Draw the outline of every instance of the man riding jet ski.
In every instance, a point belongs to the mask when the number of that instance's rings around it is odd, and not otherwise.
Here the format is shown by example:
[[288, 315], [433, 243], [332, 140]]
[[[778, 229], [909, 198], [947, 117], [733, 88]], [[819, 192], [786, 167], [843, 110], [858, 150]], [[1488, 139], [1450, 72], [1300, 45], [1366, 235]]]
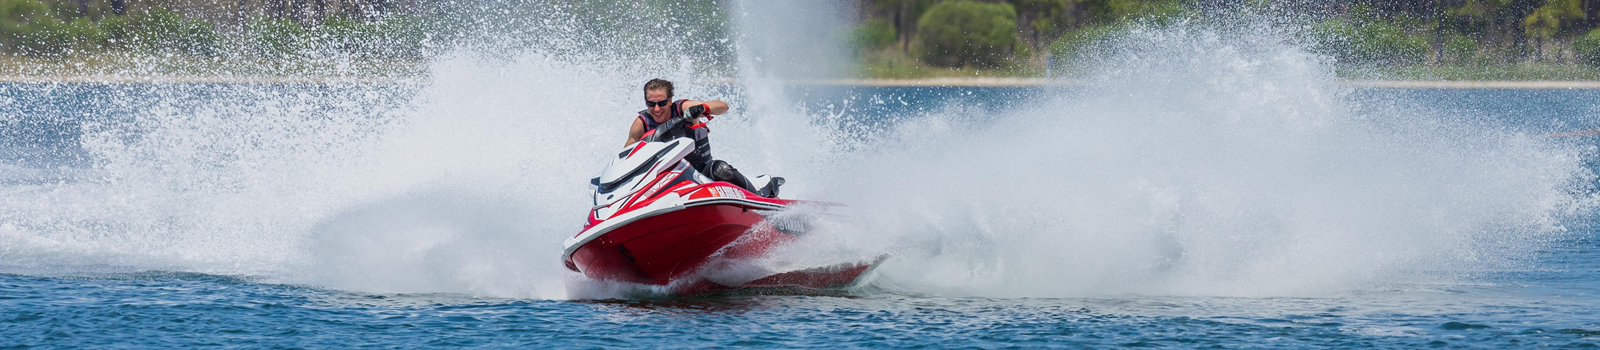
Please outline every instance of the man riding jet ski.
[[713, 159], [710, 153], [709, 130], [699, 118], [705, 118], [708, 122], [715, 115], [726, 113], [729, 108], [725, 102], [719, 100], [699, 101], [685, 99], [673, 101], [673, 85], [669, 80], [651, 79], [644, 87], [647, 109], [638, 112], [638, 116], [631, 126], [626, 146], [639, 141], [646, 133], [654, 131], [654, 140], [670, 140], [681, 137], [693, 139], [696, 146], [693, 153], [684, 158], [698, 171], [709, 176], [714, 180], [727, 182], [767, 198], [777, 198], [779, 188], [785, 181], [775, 177], [765, 188], [756, 189], [748, 179], [735, 168], [724, 161]]
[[846, 262], [806, 268], [782, 267], [770, 268], [749, 263], [765, 256], [769, 249], [794, 241], [806, 225], [779, 225], [767, 218], [800, 202], [775, 198], [782, 179], [758, 176], [753, 180], [763, 187], [753, 191], [751, 181], [723, 161], [712, 160], [706, 140], [707, 128], [695, 118], [726, 112], [728, 106], [720, 101], [671, 100], [671, 83], [657, 79], [646, 85], [648, 110], [641, 112], [629, 136], [628, 144], [591, 182], [593, 204], [584, 229], [564, 242], [564, 263], [568, 268], [595, 279], [664, 286], [674, 293], [688, 295], [714, 291], [753, 288], [831, 289], [849, 285], [868, 270], [874, 262]]

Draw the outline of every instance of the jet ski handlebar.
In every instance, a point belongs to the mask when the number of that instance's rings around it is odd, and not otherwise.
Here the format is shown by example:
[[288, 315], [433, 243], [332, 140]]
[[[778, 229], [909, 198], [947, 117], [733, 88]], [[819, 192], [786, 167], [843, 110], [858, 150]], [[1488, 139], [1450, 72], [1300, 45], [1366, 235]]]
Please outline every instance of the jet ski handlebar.
[[694, 118], [689, 116], [680, 116], [663, 123], [642, 140], [646, 142], [661, 142], [665, 140], [669, 140], [675, 137], [665, 136], [672, 134], [679, 128], [687, 127]]

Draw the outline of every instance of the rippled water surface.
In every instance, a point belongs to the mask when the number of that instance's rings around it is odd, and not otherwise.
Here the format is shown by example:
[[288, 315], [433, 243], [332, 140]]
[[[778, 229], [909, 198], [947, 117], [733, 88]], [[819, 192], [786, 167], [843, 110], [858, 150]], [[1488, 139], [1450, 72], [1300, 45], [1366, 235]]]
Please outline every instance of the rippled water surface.
[[[1264, 97], [1209, 88], [1150, 93], [1171, 99], [1152, 104], [1098, 94], [1096, 86], [1051, 88], [788, 87], [796, 117], [757, 119], [754, 110], [720, 120], [718, 153], [748, 172], [776, 172], [792, 179], [786, 195], [835, 200], [858, 208], [818, 238], [829, 254], [885, 253], [891, 256], [864, 284], [843, 291], [738, 293], [680, 298], [632, 287], [589, 282], [559, 266], [559, 241], [577, 230], [585, 180], [617, 139], [634, 105], [593, 106], [618, 118], [531, 113], [490, 90], [463, 99], [445, 78], [431, 86], [0, 84], [0, 138], [0, 348], [227, 346], [258, 347], [1083, 347], [1600, 347], [1600, 242], [1593, 205], [1596, 136], [1547, 136], [1600, 127], [1600, 92], [1585, 90], [1338, 90]], [[754, 106], [760, 93], [691, 85], [687, 92]], [[579, 86], [574, 94], [613, 92]], [[771, 140], [812, 147], [795, 150]]]
[[[1463, 288], [1370, 291], [1315, 298], [1231, 298], [1129, 296], [1094, 298], [951, 298], [862, 289], [845, 296], [715, 296], [679, 299], [568, 301], [504, 299], [435, 294], [365, 294], [252, 282], [245, 278], [195, 274], [150, 272], [79, 277], [40, 277], [4, 274], [3, 327], [7, 346], [180, 346], [213, 345], [295, 347], [402, 346], [700, 347], [713, 346], [847, 347], [933, 347], [1220, 346], [1232, 348], [1423, 346], [1503, 347], [1508, 346], [1592, 346], [1598, 337], [1593, 282], [1562, 282], [1572, 276], [1555, 279], [1521, 279]], [[1561, 264], [1570, 268], [1593, 271], [1596, 265]], [[1569, 270], [1568, 275], [1594, 275]]]

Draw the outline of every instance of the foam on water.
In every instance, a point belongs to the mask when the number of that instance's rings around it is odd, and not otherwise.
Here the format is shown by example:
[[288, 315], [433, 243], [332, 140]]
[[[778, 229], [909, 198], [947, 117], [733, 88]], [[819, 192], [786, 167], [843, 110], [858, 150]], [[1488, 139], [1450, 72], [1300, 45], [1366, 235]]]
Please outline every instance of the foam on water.
[[[778, 85], [801, 69], [775, 73], [755, 61], [786, 54], [746, 45], [741, 53], [743, 85], [727, 89], [705, 82], [694, 64], [645, 65], [587, 48], [585, 41], [544, 40], [537, 46], [462, 49], [431, 61], [426, 81], [412, 85], [347, 87], [165, 86], [110, 102], [108, 106], [140, 106], [132, 118], [85, 122], [81, 146], [95, 165], [81, 180], [9, 186], [0, 202], [0, 266], [22, 272], [107, 266], [257, 276], [270, 281], [385, 293], [446, 292], [526, 298], [623, 296], [631, 287], [588, 282], [560, 266], [560, 241], [578, 231], [588, 203], [586, 181], [621, 144], [645, 79], [661, 76], [678, 82], [679, 97], [735, 101], [734, 113], [716, 120], [717, 153], [748, 172], [788, 176], [785, 196], [840, 201], [814, 234], [775, 259], [793, 263], [891, 257], [878, 271], [878, 286], [919, 293], [1000, 296], [1068, 296], [1113, 294], [1302, 295], [1366, 289], [1442, 275], [1453, 278], [1513, 261], [1562, 228], [1564, 215], [1589, 209], [1591, 198], [1574, 187], [1594, 180], [1582, 164], [1585, 150], [1430, 113], [1424, 106], [1362, 106], [1350, 101], [1322, 61], [1270, 34], [1221, 34], [1198, 25], [1137, 31], [1120, 43], [1143, 50], [1108, 50], [1110, 67], [1081, 89], [1016, 110], [983, 110], [957, 105], [867, 133], [796, 107]], [[738, 38], [762, 42], [817, 33], [769, 33]], [[745, 8], [741, 16], [783, 15], [782, 11]]]
[[958, 107], [898, 126], [898, 136], [879, 141], [877, 150], [851, 155], [825, 177], [833, 186], [814, 195], [851, 205], [862, 219], [840, 227], [820, 241], [894, 254], [880, 270], [880, 285], [911, 291], [986, 296], [1069, 296], [1135, 294], [1256, 296], [1314, 295], [1431, 282], [1445, 283], [1525, 261], [1542, 242], [1565, 231], [1562, 220], [1593, 209], [1592, 174], [1582, 164], [1594, 151], [1532, 135], [1514, 133], [1402, 103], [1369, 107], [1349, 98], [1324, 62], [1266, 30], [1227, 35], [1198, 24], [1140, 30], [1103, 49], [1106, 69], [1087, 81], [1084, 89], [1010, 112]]
[[[10, 187], [0, 207], [0, 258], [10, 271], [52, 270], [106, 266], [260, 276], [269, 280], [375, 292], [451, 292], [520, 297], [561, 298], [572, 275], [559, 264], [560, 241], [578, 230], [588, 203], [585, 182], [622, 143], [626, 126], [638, 108], [638, 85], [648, 77], [638, 65], [605, 58], [602, 52], [552, 53], [553, 49], [484, 54], [469, 50], [435, 60], [424, 83], [352, 87], [228, 85], [158, 86], [143, 94], [130, 94], [99, 108], [141, 107], [128, 118], [87, 121], [81, 143], [96, 173], [86, 180]], [[664, 77], [679, 80], [679, 94], [724, 99], [681, 69]]]

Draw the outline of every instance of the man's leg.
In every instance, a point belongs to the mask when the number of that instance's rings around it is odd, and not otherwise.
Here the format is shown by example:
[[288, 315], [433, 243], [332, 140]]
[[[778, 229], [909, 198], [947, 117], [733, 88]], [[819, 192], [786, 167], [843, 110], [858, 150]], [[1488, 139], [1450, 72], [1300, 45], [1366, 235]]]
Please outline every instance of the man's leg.
[[748, 179], [735, 168], [721, 160], [713, 160], [707, 165], [708, 175], [714, 180], [727, 182], [745, 189], [753, 193], [759, 193], [757, 189], [753, 188]]

